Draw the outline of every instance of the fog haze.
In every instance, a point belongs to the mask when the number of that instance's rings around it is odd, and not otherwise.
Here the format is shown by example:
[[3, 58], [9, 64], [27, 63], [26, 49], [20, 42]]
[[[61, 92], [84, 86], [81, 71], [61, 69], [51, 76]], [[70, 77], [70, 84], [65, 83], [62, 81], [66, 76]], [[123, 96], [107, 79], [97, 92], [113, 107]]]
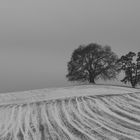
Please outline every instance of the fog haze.
[[130, 51], [136, 52], [140, 51], [140, 5], [140, 0], [76, 0], [26, 0], [22, 1], [16, 0], [1, 0], [0, 3], [0, 92], [4, 92], [24, 90], [52, 87], [65, 86], [69, 85], [65, 76], [67, 73], [67, 63], [70, 59], [72, 51], [82, 44], [86, 45], [92, 42], [111, 46], [112, 50], [120, 56]]

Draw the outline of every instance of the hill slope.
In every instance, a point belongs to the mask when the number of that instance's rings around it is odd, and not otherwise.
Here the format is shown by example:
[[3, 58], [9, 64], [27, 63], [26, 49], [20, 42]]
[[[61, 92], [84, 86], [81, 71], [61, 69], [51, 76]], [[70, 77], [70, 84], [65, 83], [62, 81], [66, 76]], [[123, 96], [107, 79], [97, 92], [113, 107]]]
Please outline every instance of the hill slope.
[[2, 94], [0, 94], [0, 139], [3, 140], [95, 140], [140, 140], [140, 91], [136, 89], [119, 87], [107, 86], [77, 86], [75, 87], [66, 88], [50, 89], [44, 89], [21, 92]]

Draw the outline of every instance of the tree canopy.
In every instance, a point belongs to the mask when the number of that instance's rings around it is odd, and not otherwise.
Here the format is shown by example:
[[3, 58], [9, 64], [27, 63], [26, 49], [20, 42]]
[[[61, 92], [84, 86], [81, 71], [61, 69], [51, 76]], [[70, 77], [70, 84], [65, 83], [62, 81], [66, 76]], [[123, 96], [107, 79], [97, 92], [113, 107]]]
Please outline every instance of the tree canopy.
[[120, 64], [121, 64], [121, 68], [119, 68], [125, 72], [125, 76], [121, 81], [125, 83], [126, 84], [127, 82], [131, 83], [132, 87], [134, 87], [138, 84], [140, 84], [140, 52], [137, 53], [137, 54], [133, 52], [129, 52], [128, 54], [122, 56], [119, 60]]
[[100, 78], [105, 80], [110, 79], [115, 79], [118, 72], [117, 65], [118, 58], [117, 55], [113, 52], [112, 52], [110, 47], [108, 46], [106, 46], [102, 47], [101, 45], [94, 43], [92, 43], [86, 46], [84, 45], [79, 46], [78, 48], [74, 50], [72, 54], [71, 59], [68, 63], [68, 74], [65, 76], [67, 77], [69, 81], [78, 81], [82, 82], [87, 81], [90, 83], [91, 83], [95, 84], [95, 80], [99, 79]]

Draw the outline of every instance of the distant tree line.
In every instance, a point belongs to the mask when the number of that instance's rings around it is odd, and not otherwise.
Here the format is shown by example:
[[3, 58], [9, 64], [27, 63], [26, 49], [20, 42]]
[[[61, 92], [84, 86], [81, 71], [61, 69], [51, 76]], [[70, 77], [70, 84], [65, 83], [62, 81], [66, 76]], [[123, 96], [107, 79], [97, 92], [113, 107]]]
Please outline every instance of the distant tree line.
[[140, 52], [136, 53], [132, 52], [130, 52], [127, 54], [120, 57], [120, 58], [112, 51], [110, 46], [102, 46], [98, 44], [94, 43], [90, 43], [92, 44], [85, 45], [81, 45], [76, 49], [73, 52], [70, 61], [69, 61], [67, 66], [68, 68], [68, 74], [65, 76], [67, 77], [69, 81], [76, 81], [83, 82], [87, 81], [90, 83], [95, 84], [95, 81], [99, 79], [107, 80], [116, 79], [116, 76], [122, 71], [123, 71], [125, 75], [121, 82], [124, 82], [125, 84], [129, 82], [134, 89], [139, 83], [140, 85]]

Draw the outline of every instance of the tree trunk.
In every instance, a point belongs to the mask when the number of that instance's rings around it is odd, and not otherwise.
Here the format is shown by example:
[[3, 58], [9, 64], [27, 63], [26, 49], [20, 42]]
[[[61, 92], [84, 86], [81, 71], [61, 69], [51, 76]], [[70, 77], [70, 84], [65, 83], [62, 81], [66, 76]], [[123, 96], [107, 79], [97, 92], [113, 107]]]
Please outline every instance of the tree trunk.
[[89, 78], [89, 82], [93, 84], [97, 84], [95, 82], [95, 77], [91, 76]]
[[135, 88], [136, 87], [136, 83], [135, 82], [131, 82], [132, 88]]

